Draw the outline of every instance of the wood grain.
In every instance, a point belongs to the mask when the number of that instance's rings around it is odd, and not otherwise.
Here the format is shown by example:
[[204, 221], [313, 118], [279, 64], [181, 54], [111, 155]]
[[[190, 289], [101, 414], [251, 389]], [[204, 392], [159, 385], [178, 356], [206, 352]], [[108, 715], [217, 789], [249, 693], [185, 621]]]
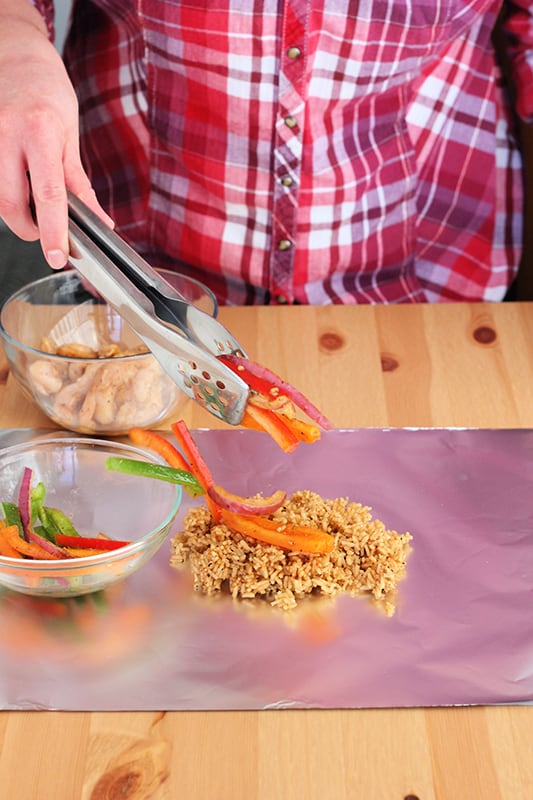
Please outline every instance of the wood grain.
[[[337, 711], [78, 713], [7, 711], [0, 715], [0, 795], [11, 800], [93, 800], [188, 799], [195, 800], [400, 800], [408, 797], [429, 800], [528, 800], [533, 797], [533, 707], [483, 707]], [[341, 427], [388, 426], [533, 427], [533, 303], [374, 307], [224, 308], [220, 316], [247, 348], [249, 353], [295, 383]], [[0, 390], [0, 424], [4, 427], [51, 425], [21, 393], [10, 375]], [[182, 415], [193, 427], [221, 427], [207, 412], [189, 402]], [[108, 775], [118, 776], [111, 795], [98, 795]]]

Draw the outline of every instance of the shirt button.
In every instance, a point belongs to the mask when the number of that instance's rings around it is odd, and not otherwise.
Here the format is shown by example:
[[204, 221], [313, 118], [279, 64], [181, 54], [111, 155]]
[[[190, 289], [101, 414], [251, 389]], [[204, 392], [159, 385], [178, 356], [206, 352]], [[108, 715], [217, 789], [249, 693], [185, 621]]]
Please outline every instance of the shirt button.
[[287, 49], [287, 54], [288, 58], [294, 60], [300, 57], [301, 55], [301, 51], [298, 47], [294, 46], [292, 46]]
[[289, 115], [284, 118], [284, 122], [286, 126], [292, 129], [296, 127], [297, 125], [297, 121], [293, 116]]
[[294, 182], [292, 178], [290, 176], [286, 175], [281, 178], [281, 184], [285, 187], [290, 187], [292, 186]]
[[278, 243], [278, 250], [282, 251], [286, 251], [290, 249], [292, 245], [291, 241], [287, 239], [281, 239]]

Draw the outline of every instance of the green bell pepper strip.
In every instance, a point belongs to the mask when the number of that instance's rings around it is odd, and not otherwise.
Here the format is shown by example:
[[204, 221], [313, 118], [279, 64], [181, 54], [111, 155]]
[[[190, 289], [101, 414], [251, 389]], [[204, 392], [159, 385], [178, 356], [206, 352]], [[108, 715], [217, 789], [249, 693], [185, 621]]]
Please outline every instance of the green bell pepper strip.
[[50, 517], [48, 513], [48, 509], [43, 506], [39, 506], [37, 511], [38, 517], [42, 527], [46, 533], [46, 538], [55, 543], [55, 537], [58, 531], [56, 526]]
[[41, 534], [50, 541], [55, 543], [57, 534], [73, 536], [80, 536], [69, 517], [61, 510], [44, 505], [46, 494], [46, 489], [43, 482], [39, 482], [31, 491], [32, 523], [40, 522]]
[[31, 489], [31, 503], [32, 523], [40, 518], [39, 511], [42, 507], [44, 503], [46, 495], [46, 489], [43, 482], [39, 482], [36, 486]]
[[138, 460], [115, 456], [111, 456], [106, 460], [105, 465], [107, 470], [165, 481], [170, 483], [182, 485], [187, 492], [194, 498], [205, 493], [202, 486], [190, 472], [164, 465], [156, 464]]
[[31, 491], [31, 504], [32, 526], [40, 522], [39, 530], [40, 534], [49, 541], [55, 544], [55, 535], [57, 531], [56, 527], [50, 518], [44, 505], [46, 494], [46, 489], [43, 482], [39, 482]]
[[7, 526], [17, 525], [19, 531], [19, 535], [24, 538], [22, 522], [19, 510], [17, 504], [5, 501], [2, 502], [2, 507], [5, 520]]
[[64, 535], [73, 536], [80, 536], [79, 532], [77, 531], [69, 517], [65, 513], [58, 509], [49, 507], [42, 507], [45, 514], [54, 530], [55, 534], [59, 533]]

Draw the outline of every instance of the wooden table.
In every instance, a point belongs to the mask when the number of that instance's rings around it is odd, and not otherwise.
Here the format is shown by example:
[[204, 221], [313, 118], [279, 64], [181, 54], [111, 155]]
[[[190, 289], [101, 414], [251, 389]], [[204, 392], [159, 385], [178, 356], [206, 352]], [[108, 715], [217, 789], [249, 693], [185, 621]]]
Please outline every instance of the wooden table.
[[[325, 800], [402, 800], [407, 797], [423, 800], [531, 800], [533, 796], [533, 707], [480, 707], [394, 710], [128, 713], [3, 712], [0, 716], [0, 795], [11, 800], [143, 800], [150, 797], [172, 800]], [[464, 426], [469, 427], [533, 427], [533, 304], [362, 307], [226, 308], [219, 315], [255, 357], [292, 381], [315, 401], [338, 427]], [[0, 362], [0, 426], [52, 426], [21, 394]], [[191, 403], [183, 415], [192, 427], [213, 427], [215, 420]], [[93, 789], [107, 768], [108, 793]]]

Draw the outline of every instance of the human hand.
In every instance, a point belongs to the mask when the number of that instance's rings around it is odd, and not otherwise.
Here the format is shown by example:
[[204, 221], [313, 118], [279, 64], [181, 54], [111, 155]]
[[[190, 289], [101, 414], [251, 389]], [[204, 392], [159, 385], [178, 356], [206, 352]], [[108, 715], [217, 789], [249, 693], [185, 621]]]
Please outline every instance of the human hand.
[[[114, 224], [100, 206], [81, 162], [79, 148], [78, 105], [74, 90], [60, 56], [39, 25], [18, 16], [0, 18], [0, 176], [0, 216], [16, 235], [28, 242], [40, 238], [44, 254], [50, 266], [55, 269], [64, 267], [69, 255], [67, 187], [109, 225]], [[35, 217], [30, 208], [30, 183]]]

